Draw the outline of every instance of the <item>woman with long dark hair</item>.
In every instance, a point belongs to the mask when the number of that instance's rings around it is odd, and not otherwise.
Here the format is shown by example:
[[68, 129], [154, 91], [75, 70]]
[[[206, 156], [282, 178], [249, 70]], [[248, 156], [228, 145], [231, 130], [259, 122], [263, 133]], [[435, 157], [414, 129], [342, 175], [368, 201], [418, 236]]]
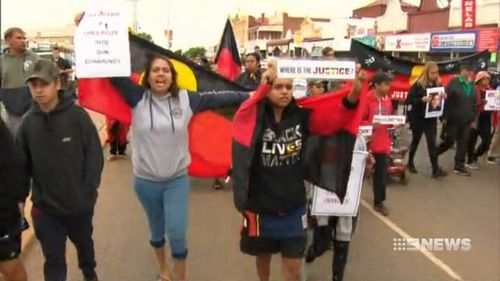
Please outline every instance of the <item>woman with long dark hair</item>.
[[422, 72], [416, 81], [412, 86], [407, 97], [407, 103], [410, 108], [408, 113], [410, 125], [412, 132], [412, 140], [409, 155], [408, 166], [410, 173], [417, 173], [417, 170], [414, 164], [414, 159], [422, 134], [425, 134], [427, 143], [428, 153], [432, 167], [432, 177], [437, 178], [446, 176], [447, 174], [438, 164], [438, 158], [436, 146], [437, 118], [425, 118], [426, 105], [431, 101], [426, 92], [428, 88], [439, 87], [442, 85], [439, 77], [439, 72], [438, 65], [434, 62], [431, 61], [426, 63]]
[[146, 64], [142, 86], [137, 85], [128, 78], [111, 78], [112, 83], [119, 91], [132, 109], [133, 120], [131, 128], [132, 132], [132, 161], [134, 173], [134, 188], [147, 216], [151, 232], [150, 243], [154, 249], [161, 272], [160, 280], [164, 281], [171, 280], [170, 274], [164, 247], [166, 235], [169, 239], [171, 252], [174, 262], [174, 273], [177, 280], [186, 280], [186, 259], [188, 252], [186, 237], [188, 214], [189, 180], [187, 173], [187, 168], [190, 163], [190, 155], [188, 149], [188, 125], [194, 114], [204, 111], [230, 106], [237, 106], [249, 97], [249, 93], [203, 94], [189, 93], [185, 90], [179, 88], [176, 81], [178, 75], [170, 60], [161, 56], [151, 56]]

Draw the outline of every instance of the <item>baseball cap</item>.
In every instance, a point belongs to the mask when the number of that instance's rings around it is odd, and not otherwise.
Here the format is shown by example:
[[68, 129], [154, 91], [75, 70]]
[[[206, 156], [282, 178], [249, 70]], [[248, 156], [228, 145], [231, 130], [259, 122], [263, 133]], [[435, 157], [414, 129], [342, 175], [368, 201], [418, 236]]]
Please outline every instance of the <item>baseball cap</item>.
[[370, 83], [372, 86], [376, 84], [379, 84], [385, 82], [390, 82], [394, 79], [387, 74], [383, 72], [379, 72], [373, 75]]
[[484, 71], [479, 71], [481, 72], [478, 72], [476, 76], [475, 83], [477, 83], [484, 78], [489, 78], [491, 77], [488, 72]]
[[59, 76], [60, 71], [59, 69], [54, 62], [51, 61], [46, 59], [41, 59], [35, 63], [33, 70], [33, 74], [26, 79], [25, 83], [28, 83], [30, 80], [35, 79], [39, 79], [47, 83], [50, 83], [56, 80]]

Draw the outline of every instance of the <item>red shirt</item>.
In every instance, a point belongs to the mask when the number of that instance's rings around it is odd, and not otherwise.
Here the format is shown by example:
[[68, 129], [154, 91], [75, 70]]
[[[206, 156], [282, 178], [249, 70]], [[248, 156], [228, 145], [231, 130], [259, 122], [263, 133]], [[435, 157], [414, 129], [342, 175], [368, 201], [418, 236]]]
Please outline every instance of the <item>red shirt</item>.
[[[382, 98], [378, 98], [375, 94], [374, 90], [372, 90], [365, 95], [366, 101], [365, 106], [363, 112], [362, 121], [362, 125], [373, 125], [373, 119], [375, 115], [392, 115], [392, 104], [391, 99], [387, 96]], [[389, 154], [391, 150], [391, 146], [392, 140], [388, 130], [392, 125], [384, 125], [378, 124], [373, 130], [371, 140], [369, 146], [372, 153]]]

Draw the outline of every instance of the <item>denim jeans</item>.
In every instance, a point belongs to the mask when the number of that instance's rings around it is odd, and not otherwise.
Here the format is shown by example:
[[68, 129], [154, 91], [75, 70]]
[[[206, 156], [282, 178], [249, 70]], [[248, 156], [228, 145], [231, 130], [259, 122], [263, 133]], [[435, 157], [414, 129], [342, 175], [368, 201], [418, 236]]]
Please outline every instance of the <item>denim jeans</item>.
[[150, 230], [150, 244], [155, 248], [159, 248], [165, 246], [165, 236], [168, 237], [173, 258], [180, 260], [186, 259], [188, 253], [186, 237], [188, 218], [189, 180], [187, 175], [185, 175], [163, 182], [156, 182], [135, 177], [134, 185], [135, 191], [146, 213], [148, 219]]

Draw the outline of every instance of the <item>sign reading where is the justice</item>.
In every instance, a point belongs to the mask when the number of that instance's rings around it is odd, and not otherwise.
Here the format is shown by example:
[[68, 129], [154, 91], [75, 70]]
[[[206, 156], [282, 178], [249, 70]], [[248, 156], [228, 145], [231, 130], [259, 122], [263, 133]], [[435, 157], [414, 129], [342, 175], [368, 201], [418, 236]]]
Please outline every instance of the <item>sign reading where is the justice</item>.
[[351, 80], [355, 79], [356, 70], [355, 67], [355, 62], [351, 61], [323, 60], [295, 60], [281, 59], [277, 61], [277, 73], [279, 78], [286, 78], [323, 79], [330, 80], [328, 79]]
[[130, 52], [128, 32], [126, 15], [122, 6], [114, 4], [101, 4], [97, 6], [87, 9], [83, 18], [78, 26], [75, 36], [75, 49], [76, 75], [80, 78], [112, 77], [121, 76], [130, 76], [131, 72]]

